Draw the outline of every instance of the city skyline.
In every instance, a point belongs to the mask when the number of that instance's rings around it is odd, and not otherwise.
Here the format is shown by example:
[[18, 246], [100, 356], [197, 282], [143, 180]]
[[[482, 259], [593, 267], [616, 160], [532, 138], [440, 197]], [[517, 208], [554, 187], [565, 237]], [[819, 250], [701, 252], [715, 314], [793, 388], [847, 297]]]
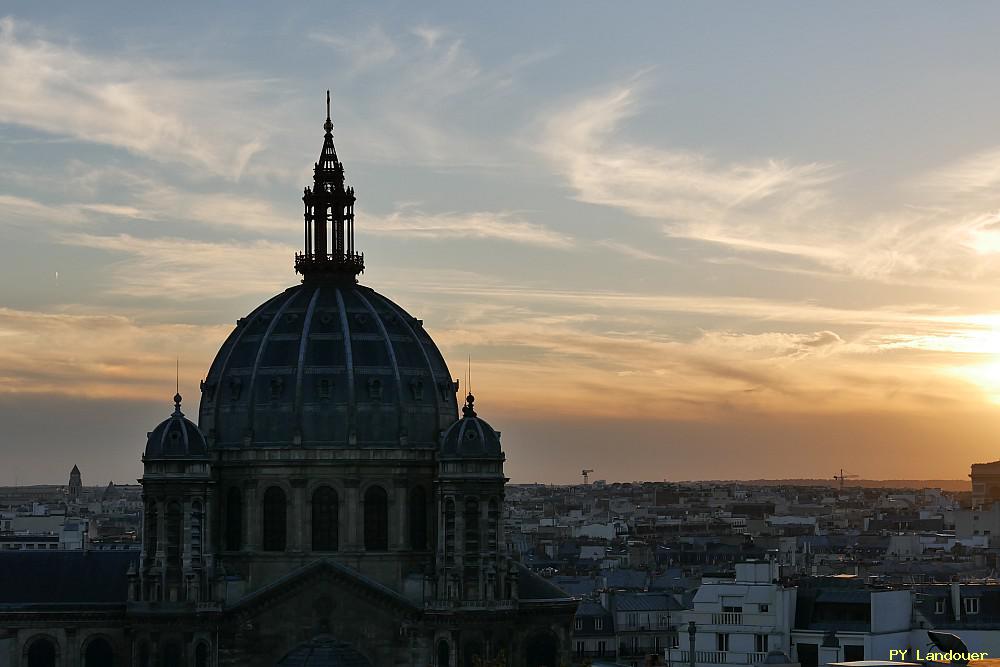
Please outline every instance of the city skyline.
[[424, 10], [388, 3], [326, 17], [319, 7], [241, 12], [234, 6], [164, 8], [134, 15], [112, 5], [47, 14], [29, 7], [0, 20], [0, 155], [0, 406], [8, 474], [0, 484], [62, 483], [71, 465], [129, 484], [138, 476], [146, 432], [170, 413], [178, 357], [184, 411], [196, 419], [199, 380], [234, 322], [264, 298], [297, 282], [291, 260], [301, 241], [301, 195], [322, 138], [324, 91], [331, 88], [337, 148], [358, 195], [357, 237], [368, 267], [360, 279], [421, 318], [459, 379], [470, 355], [477, 410], [502, 432], [511, 482], [573, 483], [583, 467], [606, 479], [824, 478], [844, 467], [869, 479], [966, 479], [970, 463], [995, 460], [1000, 429], [1000, 311], [996, 300], [1000, 140], [990, 76], [1000, 62], [987, 30], [1000, 10], [980, 6], [959, 14], [928, 4], [810, 8], [780, 3], [742, 7], [643, 6], [625, 25], [594, 5], [563, 16], [556, 8]]

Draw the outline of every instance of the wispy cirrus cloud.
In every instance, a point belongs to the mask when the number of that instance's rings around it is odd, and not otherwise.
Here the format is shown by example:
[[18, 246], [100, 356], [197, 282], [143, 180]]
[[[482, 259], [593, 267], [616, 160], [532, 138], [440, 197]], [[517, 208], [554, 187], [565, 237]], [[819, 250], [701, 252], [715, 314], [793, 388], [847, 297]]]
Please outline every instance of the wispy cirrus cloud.
[[567, 248], [573, 245], [572, 237], [555, 231], [542, 225], [523, 220], [517, 212], [494, 212], [482, 211], [463, 213], [458, 212], [426, 213], [406, 207], [387, 215], [364, 214], [364, 232], [369, 234], [433, 240], [446, 239], [494, 239], [523, 244], [555, 248]]
[[275, 293], [293, 280], [290, 269], [295, 247], [266, 241], [238, 242], [213, 242], [174, 238], [142, 238], [128, 234], [106, 235], [79, 233], [65, 233], [55, 237], [64, 244], [106, 251], [122, 258], [109, 264], [111, 279], [106, 288], [107, 293], [122, 296], [193, 301]]
[[774, 159], [753, 163], [723, 164], [697, 152], [657, 148], [627, 142], [614, 135], [621, 123], [638, 112], [638, 84], [634, 82], [602, 94], [594, 95], [552, 113], [543, 128], [545, 138], [540, 145], [541, 151], [567, 180], [579, 200], [623, 209], [635, 215], [684, 224], [724, 218], [731, 212], [747, 209], [777, 196], [783, 196], [782, 205], [794, 200], [803, 208], [811, 207], [819, 195], [813, 191], [830, 180], [832, 175], [828, 166], [818, 163], [795, 165]]
[[262, 82], [224, 76], [214, 77], [183, 72], [162, 62], [124, 53], [112, 55], [83, 51], [65, 39], [51, 36], [35, 27], [8, 17], [0, 19], [0, 78], [4, 83], [4, 93], [0, 98], [0, 122], [19, 125], [50, 134], [117, 147], [151, 160], [183, 163], [232, 180], [239, 180], [252, 156], [262, 148], [267, 135], [266, 122], [245, 112], [243, 107], [261, 90]]
[[638, 218], [656, 221], [667, 237], [695, 239], [740, 252], [772, 256], [761, 268], [786, 269], [784, 257], [804, 260], [846, 276], [889, 283], [929, 283], [961, 289], [964, 281], [998, 273], [986, 257], [1000, 251], [1000, 198], [993, 195], [1000, 180], [1000, 150], [989, 150], [927, 172], [919, 178], [894, 185], [905, 202], [888, 211], [869, 210], [850, 220], [837, 213], [850, 199], [849, 193], [838, 189], [837, 169], [820, 161], [803, 164], [774, 159], [727, 164], [702, 153], [633, 143], [623, 138], [622, 126], [641, 111], [642, 83], [635, 80], [589, 96], [549, 113], [539, 150], [573, 190], [575, 198], [588, 203], [616, 208]]

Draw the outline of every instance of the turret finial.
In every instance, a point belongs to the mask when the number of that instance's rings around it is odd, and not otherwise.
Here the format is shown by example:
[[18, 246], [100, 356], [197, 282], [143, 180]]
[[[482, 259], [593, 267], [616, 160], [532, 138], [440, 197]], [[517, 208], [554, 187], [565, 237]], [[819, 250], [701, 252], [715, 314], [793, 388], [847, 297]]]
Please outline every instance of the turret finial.
[[324, 124], [324, 128], [327, 134], [332, 133], [333, 126], [331, 118], [330, 105], [330, 92], [331, 91], [327, 90], [326, 103], [327, 111], [326, 120]]

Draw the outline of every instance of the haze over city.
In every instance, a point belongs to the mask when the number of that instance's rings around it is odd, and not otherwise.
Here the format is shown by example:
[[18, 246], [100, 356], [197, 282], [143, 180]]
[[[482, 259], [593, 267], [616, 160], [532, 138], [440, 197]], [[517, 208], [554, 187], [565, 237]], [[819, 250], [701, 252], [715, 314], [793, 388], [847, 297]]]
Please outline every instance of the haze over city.
[[0, 484], [62, 483], [75, 463], [88, 480], [134, 481], [148, 430], [171, 413], [177, 358], [185, 412], [196, 418], [199, 382], [238, 317], [297, 280], [291, 258], [301, 245], [301, 193], [322, 140], [325, 90], [330, 88], [337, 149], [357, 194], [357, 244], [367, 260], [362, 280], [420, 317], [464, 387], [469, 356], [477, 411], [501, 431], [512, 482], [577, 482], [582, 467], [607, 480], [829, 477], [843, 467], [870, 479], [965, 479], [971, 463], [995, 459], [1000, 439], [1000, 136], [995, 5], [967, 6], [961, 16], [941, 4], [815, 5], [637, 6], [626, 23], [609, 7], [560, 4], [416, 7], [406, 3], [359, 7], [177, 4], [135, 12], [123, 2], [52, 10], [23, 4], [0, 20], [0, 418], [3, 425]]

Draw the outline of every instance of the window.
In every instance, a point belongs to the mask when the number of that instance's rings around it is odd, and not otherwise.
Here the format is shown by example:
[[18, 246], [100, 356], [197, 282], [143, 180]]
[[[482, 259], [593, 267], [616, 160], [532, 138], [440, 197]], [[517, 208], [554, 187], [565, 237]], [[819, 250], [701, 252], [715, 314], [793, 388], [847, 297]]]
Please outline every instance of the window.
[[979, 613], [980, 602], [979, 598], [964, 598], [963, 603], [966, 614], [974, 615]]
[[576, 620], [575, 618], [575, 629], [579, 631], [583, 629], [583, 621], [581, 618], [577, 618]]
[[596, 618], [594, 621], [594, 629], [597, 630], [602, 630], [603, 628], [603, 619], [601, 618]]
[[317, 551], [336, 551], [338, 547], [339, 531], [338, 519], [339, 507], [338, 495], [334, 489], [328, 486], [321, 486], [313, 493], [312, 502], [312, 550]]
[[195, 667], [209, 667], [209, 648], [207, 644], [201, 641], [197, 646], [195, 654]]
[[226, 500], [226, 524], [225, 528], [226, 544], [226, 550], [235, 551], [242, 549], [242, 495], [240, 489], [236, 487], [231, 487], [227, 493]]
[[729, 634], [725, 633], [716, 633], [717, 646], [716, 651], [729, 651]]
[[935, 607], [934, 614], [944, 614], [945, 612], [946, 603], [944, 599], [939, 599], [935, 601]]
[[409, 527], [410, 547], [415, 550], [427, 550], [427, 495], [423, 488], [418, 486], [411, 490], [409, 496]]
[[768, 613], [769, 609], [769, 608], [768, 604], [763, 604], [759, 605], [759, 612], [762, 613]]
[[55, 646], [51, 640], [47, 638], [40, 638], [33, 641], [27, 652], [27, 667], [55, 667], [56, 661], [56, 651]]
[[110, 643], [104, 637], [96, 637], [87, 643], [86, 649], [84, 653], [84, 667], [113, 667], [114, 663], [114, 654]]
[[284, 551], [286, 547], [287, 532], [286, 499], [284, 491], [278, 487], [269, 487], [264, 495], [263, 504], [263, 534], [262, 547], [264, 551]]
[[765, 634], [755, 634], [755, 652], [762, 653], [766, 653], [768, 650], [768, 636]]
[[634, 627], [638, 626], [638, 613], [629, 613], [627, 616], [627, 626]]
[[598, 657], [604, 657], [606, 649], [606, 641], [597, 641], [597, 651]]
[[862, 661], [865, 659], [864, 649], [864, 645], [844, 645], [844, 660], [849, 662]]
[[180, 568], [181, 564], [182, 530], [183, 532], [182, 519], [182, 511], [180, 503], [172, 501], [167, 505], [166, 520], [167, 563], [168, 567], [173, 567]]
[[585, 650], [585, 643], [582, 641], [576, 641], [576, 655], [580, 657], [584, 656]]
[[388, 550], [388, 500], [386, 491], [381, 486], [373, 486], [366, 491], [364, 498], [364, 542], [366, 550]]

